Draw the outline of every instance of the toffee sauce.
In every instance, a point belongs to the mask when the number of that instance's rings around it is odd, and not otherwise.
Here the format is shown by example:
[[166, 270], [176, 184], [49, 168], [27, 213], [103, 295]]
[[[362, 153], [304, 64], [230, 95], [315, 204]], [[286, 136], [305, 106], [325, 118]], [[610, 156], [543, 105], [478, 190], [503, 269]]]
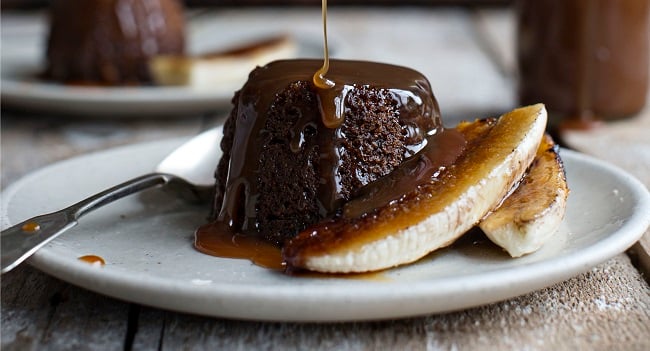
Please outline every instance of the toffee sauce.
[[[329, 69], [329, 55], [327, 33], [327, 0], [322, 0], [322, 11], [324, 47], [324, 59], [322, 67], [314, 73], [313, 82], [316, 87], [320, 89], [328, 89], [334, 87], [335, 83], [325, 77]], [[337, 127], [340, 123], [343, 116], [335, 116], [323, 114], [323, 123], [329, 127]], [[337, 117], [332, 120], [331, 117]]]
[[21, 228], [22, 231], [26, 233], [31, 234], [38, 232], [41, 229], [40, 224], [34, 221], [29, 221], [31, 222], [26, 222]]
[[214, 256], [225, 258], [246, 259], [261, 267], [277, 270], [283, 270], [285, 266], [281, 253], [280, 248], [269, 242], [262, 240], [259, 236], [249, 235], [233, 232], [230, 226], [223, 222], [217, 221], [200, 227], [195, 234], [195, 248], [201, 252]]
[[293, 269], [287, 270], [286, 264], [283, 259], [280, 248], [255, 236], [239, 234], [232, 234], [228, 228], [224, 228], [223, 223], [215, 222], [201, 227], [196, 231], [195, 238], [195, 248], [201, 252], [210, 255], [223, 258], [245, 259], [249, 260], [254, 264], [261, 267], [273, 270], [282, 271], [293, 276], [305, 278], [335, 278], [363, 280], [384, 282], [392, 280], [385, 275], [384, 271], [362, 273], [342, 274], [330, 274], [300, 270]]

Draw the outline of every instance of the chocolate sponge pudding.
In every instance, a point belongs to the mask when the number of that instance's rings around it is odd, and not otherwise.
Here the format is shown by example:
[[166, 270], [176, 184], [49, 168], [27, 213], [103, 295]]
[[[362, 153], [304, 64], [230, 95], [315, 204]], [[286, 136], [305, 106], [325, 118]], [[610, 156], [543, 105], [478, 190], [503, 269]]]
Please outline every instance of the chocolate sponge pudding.
[[47, 46], [47, 66], [44, 78], [67, 83], [106, 85], [134, 85], [152, 82], [147, 60], [156, 55], [167, 54], [181, 55], [184, 51], [184, 17], [181, 3], [177, 0], [150, 0], [146, 1], [130, 0], [56, 0], [51, 3], [50, 16], [50, 31]]
[[[391, 173], [405, 161], [417, 154], [435, 137], [443, 134], [439, 108], [426, 78], [416, 71], [398, 66], [369, 62], [332, 60], [328, 76], [337, 85], [330, 89], [321, 89], [314, 86], [311, 78], [322, 62], [317, 60], [287, 60], [273, 62], [250, 73], [248, 81], [233, 97], [234, 106], [225, 124], [221, 146], [223, 153], [216, 172], [216, 193], [213, 211], [213, 230], [229, 232], [235, 234], [260, 236], [273, 243], [280, 244], [311, 224], [340, 213], [342, 206], [369, 184]], [[460, 149], [447, 152], [459, 153]]]

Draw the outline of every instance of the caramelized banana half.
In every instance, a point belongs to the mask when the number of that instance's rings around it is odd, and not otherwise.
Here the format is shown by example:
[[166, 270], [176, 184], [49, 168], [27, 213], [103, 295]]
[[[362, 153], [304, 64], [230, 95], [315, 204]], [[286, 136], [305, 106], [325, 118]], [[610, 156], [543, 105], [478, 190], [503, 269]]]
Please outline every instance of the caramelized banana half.
[[563, 164], [558, 153], [558, 148], [550, 136], [545, 135], [538, 149], [537, 154], [526, 175], [521, 182], [496, 210], [491, 213], [480, 223], [480, 227], [491, 241], [505, 249], [513, 257], [518, 257], [538, 250], [558, 229], [564, 217], [569, 190], [567, 184]]
[[489, 128], [467, 128], [461, 131], [468, 141], [466, 150], [453, 165], [443, 172], [437, 180], [419, 186], [399, 199], [370, 213], [355, 217], [337, 217], [309, 227], [284, 245], [283, 257], [290, 269], [304, 269], [323, 272], [340, 273], [374, 271], [413, 262], [433, 251], [451, 243], [476, 224], [491, 210], [496, 208], [512, 187], [522, 178], [535, 156], [547, 123], [547, 113], [542, 103], [511, 111], [495, 120], [484, 122]]

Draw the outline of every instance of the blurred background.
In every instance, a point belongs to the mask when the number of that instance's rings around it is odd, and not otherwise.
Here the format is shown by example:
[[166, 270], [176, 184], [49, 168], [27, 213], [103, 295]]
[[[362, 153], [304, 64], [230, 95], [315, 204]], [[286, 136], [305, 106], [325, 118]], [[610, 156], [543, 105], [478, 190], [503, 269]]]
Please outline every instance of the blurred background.
[[[531, 87], [527, 99], [546, 103], [557, 125], [566, 120], [576, 121], [574, 128], [565, 128], [558, 139], [563, 145], [618, 165], [650, 186], [650, 110], [647, 106], [650, 29], [650, 0], [381, 0], [367, 1], [329, 0], [328, 31], [331, 58], [369, 60], [406, 66], [419, 71], [428, 78], [439, 103], [445, 125], [502, 114], [523, 103], [519, 93], [523, 86]], [[159, 86], [154, 84], [111, 86], [59, 82], [44, 79], [50, 23], [47, 0], [2, 0], [0, 21], [2, 117], [0, 121], [0, 188], [5, 189], [33, 171], [60, 161], [121, 146], [126, 150], [140, 143], [191, 137], [223, 123], [231, 108], [231, 99], [254, 65], [238, 70], [239, 80], [215, 81], [209, 88], [197, 89], [187, 86]], [[296, 48], [296, 56], [323, 59], [323, 39], [320, 0], [269, 1], [257, 0], [186, 0], [182, 15], [185, 21], [184, 45], [188, 57], [245, 45], [272, 36], [288, 36]], [[639, 280], [620, 268], [630, 264], [627, 257], [592, 271], [577, 283], [561, 284], [544, 295], [531, 295], [542, 314], [525, 315], [523, 319], [536, 318], [542, 328], [531, 334], [519, 314], [506, 331], [522, 329], [521, 341], [506, 332], [504, 340], [522, 345], [548, 333], [548, 311], [564, 321], [557, 326], [561, 340], [564, 326], [581, 326], [583, 340], [590, 340], [594, 346], [621, 348], [638, 338], [634, 330], [647, 330], [648, 322], [637, 313], [638, 303], [629, 303], [603, 313], [603, 296], [573, 293], [607, 288], [607, 301], [642, 301], [643, 290], [631, 291], [627, 282]], [[33, 295], [29, 287], [42, 286], [38, 291], [70, 290], [68, 286], [32, 270], [13, 276], [14, 285], [28, 288], [5, 293], [5, 282], [13, 282], [3, 276], [3, 339], [34, 340], [45, 343], [83, 339], [87, 333], [85, 321], [97, 322], [96, 305], [113, 320], [101, 325], [126, 325], [115, 313], [118, 302], [109, 302], [76, 290], [62, 305], [53, 304], [49, 294]], [[502, 324], [511, 302], [489, 309], [481, 309], [475, 316], [462, 311], [460, 320], [484, 320], [481, 326], [471, 325], [472, 330]], [[650, 234], [646, 233], [638, 259], [650, 268]], [[414, 330], [435, 328], [436, 319], [427, 317], [423, 325], [415, 319]], [[60, 320], [62, 315], [82, 316], [73, 323], [49, 323]], [[88, 18], [82, 13], [62, 15], [64, 22]], [[103, 328], [96, 328], [93, 335], [101, 335], [101, 340], [119, 340], [124, 336], [107, 338]], [[401, 332], [400, 323], [389, 340], [406, 340]], [[88, 178], [100, 178], [105, 175], [88, 168]], [[69, 0], [73, 9], [91, 0]], [[227, 67], [241, 66], [243, 59], [229, 60]], [[62, 189], [76, 192], [76, 184], [61, 184]], [[71, 325], [80, 330], [78, 335], [67, 330]], [[622, 272], [617, 280], [611, 280], [612, 272]], [[373, 337], [377, 328], [373, 323], [368, 334]], [[61, 52], [76, 54], [83, 50], [65, 50]], [[609, 337], [592, 338], [601, 331]], [[600, 340], [613, 340], [614, 344], [600, 344]], [[173, 324], [176, 317], [164, 312]], [[47, 203], [49, 194], [43, 194], [42, 202]], [[129, 168], [113, 170], [120, 175]], [[569, 335], [578, 329], [564, 328]], [[611, 106], [626, 107], [613, 112]], [[566, 309], [567, 303], [580, 309]], [[458, 326], [457, 319], [447, 325]]]
[[[403, 1], [397, 0], [329, 0], [328, 3], [335, 6], [344, 5], [381, 5], [402, 6], [419, 5], [423, 6], [434, 5], [502, 5], [510, 3], [513, 0], [407, 0]], [[315, 5], [320, 6], [321, 0], [217, 0], [184, 0], [184, 3], [189, 6], [257, 6], [280, 5]], [[5, 0], [1, 3], [3, 8], [25, 8], [45, 6], [49, 4], [51, 0]]]

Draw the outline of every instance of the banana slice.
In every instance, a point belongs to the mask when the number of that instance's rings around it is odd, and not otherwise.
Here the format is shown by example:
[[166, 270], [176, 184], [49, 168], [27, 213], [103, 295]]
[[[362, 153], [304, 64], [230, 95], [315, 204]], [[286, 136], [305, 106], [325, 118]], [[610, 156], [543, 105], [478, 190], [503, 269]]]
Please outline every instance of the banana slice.
[[372, 213], [353, 218], [338, 217], [306, 229], [283, 246], [283, 257], [290, 269], [300, 268], [316, 271], [334, 273], [363, 272], [383, 269], [412, 262], [441, 247], [448, 245], [480, 221], [491, 209], [495, 208], [521, 178], [532, 161], [544, 132], [547, 120], [546, 110], [541, 103], [511, 111], [495, 121], [489, 130], [468, 140], [467, 149], [449, 169], [437, 180], [418, 187], [412, 192]]
[[505, 249], [513, 257], [518, 257], [538, 250], [558, 229], [564, 217], [569, 190], [567, 184], [563, 165], [558, 153], [558, 148], [550, 136], [545, 135], [538, 149], [536, 157], [527, 174], [515, 190], [503, 202], [495, 211], [491, 213], [480, 223], [480, 227], [491, 241]]

